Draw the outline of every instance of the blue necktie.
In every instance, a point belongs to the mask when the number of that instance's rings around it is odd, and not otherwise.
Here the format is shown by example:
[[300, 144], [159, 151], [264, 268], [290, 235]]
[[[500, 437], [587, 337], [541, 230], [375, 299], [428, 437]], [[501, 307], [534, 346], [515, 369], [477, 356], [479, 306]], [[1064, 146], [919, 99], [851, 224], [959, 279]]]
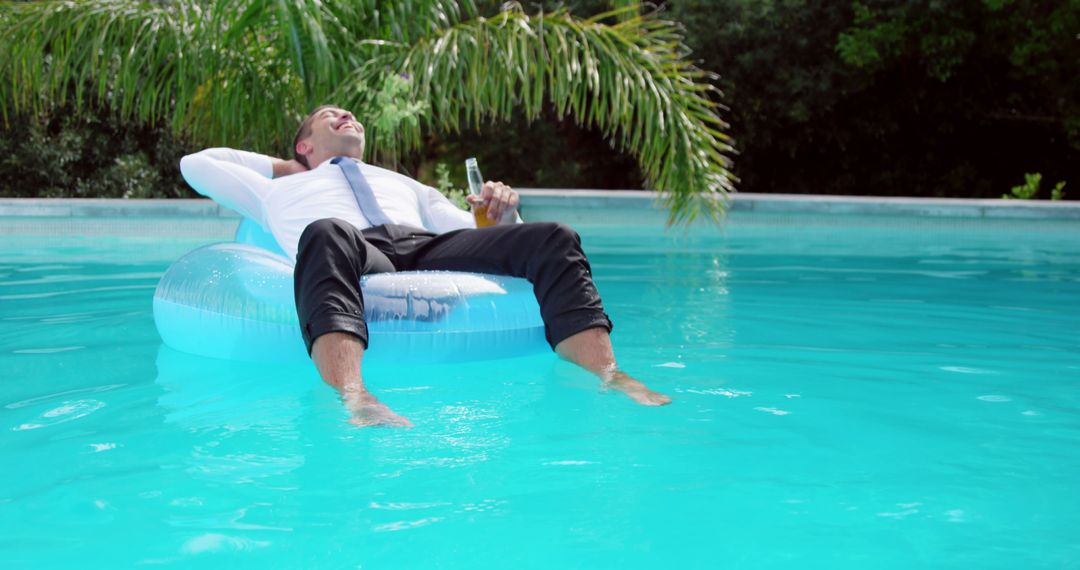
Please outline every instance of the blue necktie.
[[330, 163], [339, 165], [353, 192], [359, 207], [363, 214], [373, 226], [378, 226], [392, 223], [377, 202], [370, 186], [362, 174], [355, 160], [348, 157], [339, 156], [332, 159]]

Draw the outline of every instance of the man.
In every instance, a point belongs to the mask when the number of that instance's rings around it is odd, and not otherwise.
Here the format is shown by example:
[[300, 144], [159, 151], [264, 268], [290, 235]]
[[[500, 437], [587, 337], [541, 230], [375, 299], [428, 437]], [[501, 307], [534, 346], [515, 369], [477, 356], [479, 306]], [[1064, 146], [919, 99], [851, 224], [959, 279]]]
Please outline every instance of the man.
[[315, 109], [300, 125], [294, 141], [294, 159], [284, 160], [232, 149], [209, 149], [183, 158], [180, 165], [184, 178], [196, 190], [266, 227], [296, 264], [294, 272], [297, 311], [308, 350], [323, 380], [340, 391], [356, 425], [411, 425], [407, 419], [394, 413], [365, 388], [360, 367], [368, 339], [359, 280], [364, 273], [430, 269], [484, 272], [525, 277], [534, 285], [549, 342], [559, 355], [596, 374], [606, 386], [622, 391], [641, 405], [665, 405], [671, 401], [618, 369], [608, 334], [612, 326], [602, 306], [577, 235], [564, 225], [548, 223], [523, 224], [517, 214], [519, 194], [500, 182], [485, 182], [480, 196], [468, 196], [471, 205], [487, 205], [487, 216], [498, 224], [477, 230], [473, 216], [454, 206], [436, 190], [397, 173], [362, 163], [365, 140], [364, 128], [350, 112], [328, 104]]

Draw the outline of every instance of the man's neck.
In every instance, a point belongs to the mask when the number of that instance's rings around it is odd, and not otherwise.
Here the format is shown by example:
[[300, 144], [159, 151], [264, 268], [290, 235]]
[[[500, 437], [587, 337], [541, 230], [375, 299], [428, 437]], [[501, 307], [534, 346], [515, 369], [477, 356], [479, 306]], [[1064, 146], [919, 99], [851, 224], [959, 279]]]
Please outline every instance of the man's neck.
[[312, 168], [314, 168], [331, 159], [337, 156], [348, 156], [362, 163], [362, 156], [355, 156], [355, 154], [345, 153], [327, 154], [313, 153], [308, 156], [308, 161]]

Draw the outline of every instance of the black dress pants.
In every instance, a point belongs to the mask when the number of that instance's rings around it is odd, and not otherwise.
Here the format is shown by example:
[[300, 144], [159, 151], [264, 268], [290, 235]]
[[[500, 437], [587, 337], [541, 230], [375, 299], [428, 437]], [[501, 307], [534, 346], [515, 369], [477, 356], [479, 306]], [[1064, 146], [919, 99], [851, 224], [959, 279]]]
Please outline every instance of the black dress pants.
[[592, 328], [613, 329], [591, 277], [591, 268], [582, 250], [579, 236], [566, 225], [554, 223], [530, 223], [461, 230], [440, 234], [405, 225], [386, 225], [360, 230], [341, 219], [321, 219], [307, 226], [300, 239], [294, 275], [296, 305], [303, 336], [309, 353], [316, 338], [331, 331], [354, 334], [366, 348], [369, 341], [359, 277], [369, 273], [420, 270], [442, 270], [487, 273], [526, 278], [532, 285], [541, 310], [547, 340], [552, 347], [576, 333]]

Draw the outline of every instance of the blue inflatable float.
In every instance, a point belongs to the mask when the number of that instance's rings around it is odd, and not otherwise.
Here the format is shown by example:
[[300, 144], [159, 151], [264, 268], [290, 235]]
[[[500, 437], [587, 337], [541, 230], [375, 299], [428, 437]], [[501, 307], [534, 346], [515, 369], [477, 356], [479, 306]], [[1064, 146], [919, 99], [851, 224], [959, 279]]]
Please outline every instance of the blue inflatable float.
[[[157, 285], [153, 306], [155, 324], [165, 344], [174, 349], [202, 356], [249, 361], [296, 361], [308, 359], [300, 331], [294, 303], [293, 268], [270, 235], [252, 222], [244, 219], [237, 232], [237, 242], [210, 245], [192, 251], [173, 263]], [[452, 272], [403, 272], [366, 275], [361, 281], [370, 338], [365, 358], [385, 362], [441, 362], [489, 359], [492, 355], [515, 356], [548, 350], [538, 306], [531, 284], [524, 279], [484, 274]]]

